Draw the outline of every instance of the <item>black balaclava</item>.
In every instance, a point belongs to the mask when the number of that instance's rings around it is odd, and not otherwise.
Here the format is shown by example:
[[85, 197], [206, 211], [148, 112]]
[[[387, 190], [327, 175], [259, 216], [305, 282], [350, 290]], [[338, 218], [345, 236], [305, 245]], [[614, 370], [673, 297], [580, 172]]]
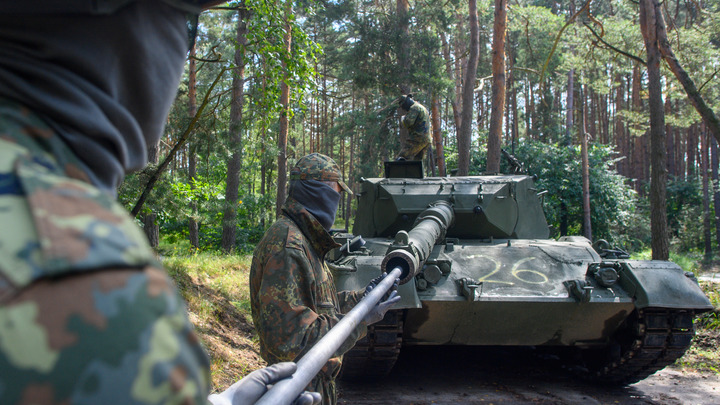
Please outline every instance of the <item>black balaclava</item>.
[[89, 176], [96, 186], [114, 195], [117, 187], [127, 172], [143, 168], [147, 163], [147, 146], [156, 144], [160, 137], [182, 73], [188, 45], [187, 25], [184, 12], [158, 1], [137, 1], [108, 16], [77, 14], [0, 14], [0, 95], [26, 106], [44, 118], [84, 163]]
[[414, 103], [414, 101], [410, 96], [406, 96], [401, 104], [401, 108], [402, 108], [407, 111], [409, 111], [411, 107]]
[[330, 230], [334, 222], [340, 199], [340, 194], [327, 184], [317, 180], [290, 180], [289, 195], [306, 208], [328, 232]]

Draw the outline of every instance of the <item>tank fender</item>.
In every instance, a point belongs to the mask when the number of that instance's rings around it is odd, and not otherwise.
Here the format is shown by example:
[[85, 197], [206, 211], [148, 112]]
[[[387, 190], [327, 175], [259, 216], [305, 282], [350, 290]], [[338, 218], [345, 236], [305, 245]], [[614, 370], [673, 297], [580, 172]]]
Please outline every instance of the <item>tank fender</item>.
[[675, 263], [664, 261], [641, 261], [629, 260], [620, 262], [619, 285], [631, 296], [635, 299], [635, 306], [640, 309], [649, 307], [664, 308], [693, 309], [697, 312], [703, 312], [714, 309], [712, 305], [700, 288], [692, 273], [687, 274]]

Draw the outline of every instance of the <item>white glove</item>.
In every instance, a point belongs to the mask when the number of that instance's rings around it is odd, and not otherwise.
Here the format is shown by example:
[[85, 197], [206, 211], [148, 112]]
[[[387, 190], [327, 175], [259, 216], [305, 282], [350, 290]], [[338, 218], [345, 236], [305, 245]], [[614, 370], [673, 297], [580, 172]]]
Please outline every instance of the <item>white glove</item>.
[[[246, 376], [221, 393], [215, 394], [211, 394], [208, 398], [209, 402], [215, 405], [252, 405], [262, 397], [267, 391], [271, 385], [285, 378], [289, 377], [296, 371], [297, 367], [295, 363], [291, 362], [282, 362], [271, 366], [256, 370]], [[320, 404], [322, 398], [319, 393], [306, 391], [299, 395], [292, 404], [297, 405], [315, 405]]]
[[[364, 290], [363, 297], [367, 296], [387, 275], [384, 271], [381, 275], [371, 280]], [[381, 299], [381, 301], [387, 300], [392, 292], [397, 290], [399, 283], [399, 279], [396, 278], [393, 284], [389, 290], [385, 293]]]
[[385, 301], [382, 300], [375, 305], [364, 318], [364, 321], [369, 325], [376, 323], [383, 319], [386, 312], [396, 303], [402, 298], [397, 295], [397, 291], [393, 290]]

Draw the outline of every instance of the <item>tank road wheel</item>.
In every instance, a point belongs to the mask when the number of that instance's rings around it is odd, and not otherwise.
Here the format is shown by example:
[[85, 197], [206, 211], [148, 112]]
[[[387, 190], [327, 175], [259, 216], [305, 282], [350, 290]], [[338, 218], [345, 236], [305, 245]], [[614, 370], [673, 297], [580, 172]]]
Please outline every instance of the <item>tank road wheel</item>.
[[400, 310], [393, 310], [387, 312], [383, 320], [368, 327], [367, 336], [357, 342], [355, 346], [344, 354], [340, 376], [344, 380], [376, 379], [386, 376], [390, 371], [398, 358], [402, 342], [403, 319], [404, 311]]
[[689, 347], [694, 334], [693, 318], [695, 314], [690, 310], [680, 310], [657, 308], [647, 308], [633, 312], [616, 334], [608, 347], [601, 349], [586, 349], [581, 351], [581, 357], [584, 365], [581, 369], [584, 377], [596, 381], [620, 385], [630, 384], [641, 380], [672, 363], [682, 356]]

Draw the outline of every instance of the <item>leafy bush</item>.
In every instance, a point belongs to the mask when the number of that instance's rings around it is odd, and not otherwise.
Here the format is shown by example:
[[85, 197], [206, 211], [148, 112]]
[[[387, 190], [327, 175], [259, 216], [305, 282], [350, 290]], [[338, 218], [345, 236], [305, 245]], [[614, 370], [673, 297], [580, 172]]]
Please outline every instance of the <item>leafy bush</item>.
[[[593, 239], [606, 239], [613, 245], [632, 251], [642, 248], [649, 239], [649, 222], [637, 209], [637, 196], [633, 189], [627, 185], [625, 178], [617, 173], [614, 167], [615, 161], [612, 147], [590, 143], [589, 152], [591, 213]], [[576, 146], [552, 145], [530, 140], [523, 140], [517, 147], [514, 154], [523, 165], [527, 173], [538, 176], [537, 185], [539, 189], [548, 191], [544, 198], [544, 206], [552, 237], [582, 233], [582, 182], [580, 162], [580, 148]], [[502, 170], [507, 172], [509, 168], [506, 161], [502, 161]], [[472, 162], [480, 163], [484, 157], [480, 157]]]

